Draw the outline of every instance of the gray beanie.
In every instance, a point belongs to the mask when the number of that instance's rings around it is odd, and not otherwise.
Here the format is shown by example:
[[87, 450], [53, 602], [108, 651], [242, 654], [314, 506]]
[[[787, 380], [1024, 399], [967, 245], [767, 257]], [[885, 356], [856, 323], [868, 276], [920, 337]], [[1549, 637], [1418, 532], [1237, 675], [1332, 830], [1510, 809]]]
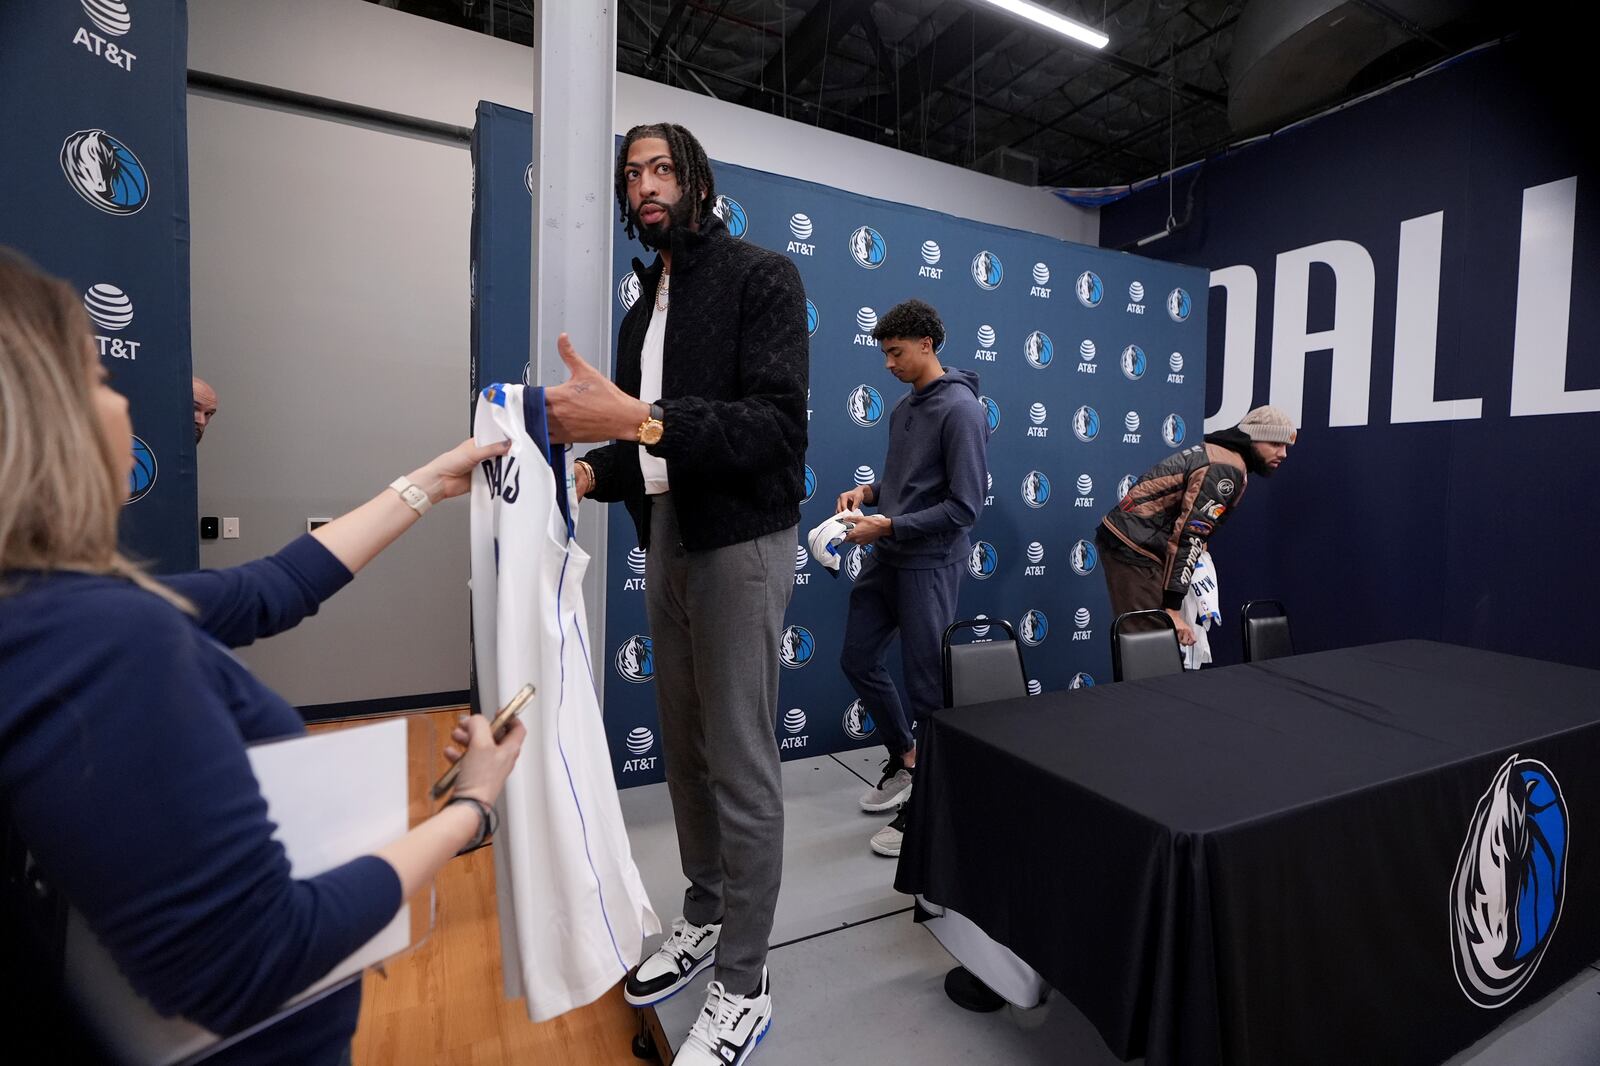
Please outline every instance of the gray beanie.
[[1252, 410], [1238, 423], [1238, 429], [1249, 437], [1252, 441], [1291, 444], [1295, 443], [1297, 435], [1296, 429], [1290, 416], [1279, 408], [1271, 405], [1263, 405]]

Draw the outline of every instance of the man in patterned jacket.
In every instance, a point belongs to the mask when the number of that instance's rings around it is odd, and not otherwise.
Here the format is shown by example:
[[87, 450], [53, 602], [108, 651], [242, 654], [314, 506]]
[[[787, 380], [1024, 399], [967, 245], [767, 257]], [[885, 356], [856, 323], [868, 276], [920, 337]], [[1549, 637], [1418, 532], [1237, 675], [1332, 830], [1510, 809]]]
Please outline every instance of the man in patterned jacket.
[[1118, 506], [1103, 519], [1096, 537], [1114, 616], [1137, 610], [1164, 609], [1173, 620], [1181, 645], [1193, 645], [1196, 636], [1179, 613], [1195, 567], [1212, 535], [1243, 497], [1249, 473], [1272, 476], [1298, 435], [1290, 417], [1278, 407], [1263, 406], [1250, 411], [1236, 427], [1205, 436], [1205, 442], [1170, 455], [1140, 477]]

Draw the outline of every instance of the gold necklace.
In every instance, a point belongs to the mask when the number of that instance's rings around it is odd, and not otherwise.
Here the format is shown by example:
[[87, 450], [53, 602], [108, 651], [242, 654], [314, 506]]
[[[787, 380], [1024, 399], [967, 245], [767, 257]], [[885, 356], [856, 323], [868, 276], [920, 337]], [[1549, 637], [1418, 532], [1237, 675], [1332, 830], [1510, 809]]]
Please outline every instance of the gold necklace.
[[659, 311], [667, 310], [670, 298], [669, 287], [670, 275], [663, 273], [659, 280], [655, 295], [655, 308]]

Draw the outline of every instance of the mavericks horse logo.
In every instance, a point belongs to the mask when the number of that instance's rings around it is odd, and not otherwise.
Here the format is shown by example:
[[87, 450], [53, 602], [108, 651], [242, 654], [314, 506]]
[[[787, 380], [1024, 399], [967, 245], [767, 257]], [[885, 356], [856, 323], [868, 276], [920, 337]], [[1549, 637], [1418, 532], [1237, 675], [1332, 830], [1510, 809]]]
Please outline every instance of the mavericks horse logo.
[[780, 662], [785, 668], [798, 669], [808, 665], [814, 655], [815, 647], [813, 636], [806, 628], [796, 625], [790, 625], [784, 629], [780, 639]]
[[976, 580], [987, 580], [996, 572], [998, 563], [997, 551], [992, 544], [980, 540], [974, 544], [969, 554], [969, 571]]
[[1044, 613], [1036, 609], [1031, 609], [1020, 619], [1019, 636], [1023, 643], [1032, 646], [1037, 646], [1042, 643], [1048, 634], [1049, 626], [1048, 619]]
[[718, 195], [713, 205], [713, 213], [725, 223], [731, 236], [740, 239], [744, 239], [748, 226], [748, 216], [742, 205], [737, 201], [726, 195]]
[[871, 714], [857, 698], [847, 708], [843, 717], [843, 730], [853, 740], [867, 740], [876, 730], [875, 722]]
[[131, 215], [142, 209], [149, 199], [149, 180], [144, 166], [127, 146], [101, 129], [77, 131], [64, 141], [60, 155], [60, 165], [69, 184], [84, 200], [104, 212], [116, 215]]
[[1037, 330], [1030, 333], [1025, 341], [1025, 358], [1030, 365], [1038, 369], [1044, 369], [1052, 363], [1054, 354], [1053, 343], [1050, 337], [1043, 332]]
[[1086, 576], [1094, 570], [1097, 564], [1098, 556], [1096, 547], [1088, 540], [1080, 539], [1074, 545], [1070, 553], [1070, 561], [1073, 571], [1080, 576]]
[[854, 230], [849, 237], [850, 252], [855, 262], [864, 269], [876, 269], [886, 261], [887, 252], [885, 240], [880, 233], [871, 227], [863, 225]]
[[1561, 787], [1550, 769], [1540, 761], [1513, 755], [1502, 764], [1477, 806], [1463, 844], [1451, 886], [1449, 905], [1453, 963], [1458, 986], [1473, 1004], [1490, 1009], [1507, 1005], [1531, 980], [1553, 935], [1563, 907], [1568, 861], [1569, 817]]
[[973, 259], [971, 265], [971, 275], [975, 283], [985, 290], [993, 290], [999, 286], [1003, 278], [1003, 266], [999, 257], [989, 250], [982, 250]]
[[145, 497], [154, 486], [157, 478], [157, 463], [153, 451], [140, 437], [132, 437], [133, 465], [130, 475], [129, 496], [124, 500], [125, 505], [137, 502]]
[[1074, 433], [1080, 441], [1089, 442], [1095, 439], [1100, 430], [1100, 418], [1096, 410], [1092, 406], [1084, 405], [1076, 410], [1073, 417], [1073, 425]]
[[1076, 278], [1075, 289], [1077, 297], [1084, 306], [1092, 308], [1098, 306], [1104, 296], [1104, 287], [1101, 279], [1094, 271], [1084, 271]]
[[647, 635], [633, 635], [625, 640], [616, 653], [614, 663], [618, 673], [626, 680], [633, 683], [642, 683], [650, 681], [653, 677], [653, 648], [651, 638]]
[[1022, 498], [1028, 507], [1036, 509], [1044, 507], [1050, 500], [1051, 487], [1047, 476], [1040, 471], [1032, 470], [1025, 476], [1021, 489]]
[[876, 425], [883, 415], [883, 402], [880, 393], [874, 388], [868, 385], [862, 384], [853, 389], [849, 395], [846, 408], [852, 420], [859, 426], [868, 427]]

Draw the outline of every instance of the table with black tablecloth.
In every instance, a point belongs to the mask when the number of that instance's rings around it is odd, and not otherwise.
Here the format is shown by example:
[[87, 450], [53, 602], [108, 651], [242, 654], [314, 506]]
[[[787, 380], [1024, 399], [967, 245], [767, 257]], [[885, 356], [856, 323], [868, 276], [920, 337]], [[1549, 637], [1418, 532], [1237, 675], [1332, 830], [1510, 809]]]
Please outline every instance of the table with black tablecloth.
[[[1247, 1066], [1438, 1062], [1600, 958], [1600, 672], [1426, 641], [1403, 641], [939, 711], [919, 743], [918, 781], [896, 887], [959, 911], [1032, 966], [1087, 1016], [1116, 1055], [1165, 1063]], [[1518, 769], [1542, 763], [1567, 812], [1564, 839], [1557, 842], [1565, 888], [1553, 928], [1547, 915], [1536, 968], [1520, 992], [1490, 1008], [1474, 1004], [1457, 974], [1452, 884], [1481, 802], [1512, 755]]]

